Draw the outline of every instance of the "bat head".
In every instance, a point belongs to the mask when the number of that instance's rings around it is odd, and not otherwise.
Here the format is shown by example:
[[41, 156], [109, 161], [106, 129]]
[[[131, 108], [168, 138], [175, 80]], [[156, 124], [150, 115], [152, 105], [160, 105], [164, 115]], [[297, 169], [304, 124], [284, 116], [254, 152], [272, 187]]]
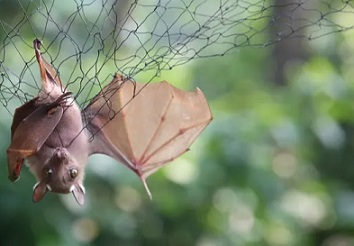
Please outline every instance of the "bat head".
[[59, 193], [72, 193], [79, 204], [82, 205], [84, 204], [84, 199], [85, 189], [82, 183], [83, 181], [84, 171], [72, 157], [71, 159], [70, 153], [64, 148], [57, 148], [54, 153], [52, 157], [44, 167], [40, 170], [40, 174], [38, 175], [39, 183], [38, 181], [34, 187], [33, 196], [33, 201], [36, 202], [40, 201], [46, 193], [48, 191]]

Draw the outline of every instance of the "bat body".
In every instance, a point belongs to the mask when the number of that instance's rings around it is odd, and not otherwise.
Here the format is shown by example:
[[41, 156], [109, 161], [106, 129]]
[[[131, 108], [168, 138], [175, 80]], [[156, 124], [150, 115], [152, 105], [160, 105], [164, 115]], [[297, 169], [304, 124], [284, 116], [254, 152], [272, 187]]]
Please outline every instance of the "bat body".
[[137, 174], [143, 182], [149, 194], [145, 181], [147, 177], [162, 166], [185, 152], [200, 133], [212, 119], [211, 113], [205, 97], [199, 89], [193, 92], [184, 92], [172, 86], [166, 82], [144, 85], [130, 81], [118, 75], [95, 97], [85, 109], [81, 110], [74, 100], [70, 92], [66, 91], [54, 69], [42, 57], [40, 50], [40, 41], [34, 40], [34, 46], [37, 60], [39, 64], [42, 83], [42, 87], [38, 96], [16, 109], [11, 129], [11, 143], [7, 151], [8, 161], [9, 179], [15, 182], [19, 177], [23, 162], [27, 158], [27, 164], [38, 181], [34, 188], [33, 195], [33, 201], [40, 201], [47, 191], [62, 193], [72, 192], [78, 203], [83, 205], [85, 190], [83, 184], [85, 166], [90, 155], [97, 153], [108, 155], [125, 165]]

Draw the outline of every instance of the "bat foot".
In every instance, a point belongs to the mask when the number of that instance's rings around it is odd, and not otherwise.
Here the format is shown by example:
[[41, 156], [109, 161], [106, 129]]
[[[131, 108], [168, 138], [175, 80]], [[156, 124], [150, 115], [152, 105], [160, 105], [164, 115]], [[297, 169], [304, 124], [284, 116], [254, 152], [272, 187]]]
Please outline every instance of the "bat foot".
[[39, 50], [40, 49], [40, 45], [43, 43], [38, 39], [34, 39], [33, 44], [35, 50]]
[[51, 106], [55, 107], [59, 106], [63, 108], [67, 108], [71, 106], [71, 104], [68, 105], [67, 102], [67, 100], [71, 98], [72, 94], [72, 92], [67, 92], [63, 94], [58, 97], [51, 105]]

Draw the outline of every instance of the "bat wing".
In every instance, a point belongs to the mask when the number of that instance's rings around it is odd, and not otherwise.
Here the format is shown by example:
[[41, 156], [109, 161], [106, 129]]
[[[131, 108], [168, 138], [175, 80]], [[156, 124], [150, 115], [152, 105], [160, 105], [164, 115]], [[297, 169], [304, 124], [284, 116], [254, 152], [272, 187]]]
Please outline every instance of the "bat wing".
[[103, 89], [92, 101], [85, 110], [84, 114], [88, 121], [88, 127], [94, 138], [92, 146], [92, 153], [101, 153], [109, 155], [122, 163], [138, 174], [146, 186], [145, 179], [159, 168], [184, 153], [213, 118], [207, 102], [202, 92], [198, 88], [193, 92], [185, 92], [174, 87], [165, 81], [145, 85], [122, 79], [121, 75], [117, 77]]
[[24, 159], [36, 153], [42, 146], [59, 122], [63, 114], [62, 100], [66, 100], [68, 93], [60, 97], [54, 103], [50, 104], [36, 106], [36, 101], [32, 100], [17, 109], [15, 112], [13, 123], [11, 129], [12, 132], [11, 143], [7, 151], [8, 163], [9, 179], [13, 181], [18, 180]]
[[12, 138], [19, 124], [29, 115], [39, 107], [36, 104], [38, 97], [36, 97], [21, 106], [15, 110], [15, 112], [13, 120], [11, 127], [11, 138]]

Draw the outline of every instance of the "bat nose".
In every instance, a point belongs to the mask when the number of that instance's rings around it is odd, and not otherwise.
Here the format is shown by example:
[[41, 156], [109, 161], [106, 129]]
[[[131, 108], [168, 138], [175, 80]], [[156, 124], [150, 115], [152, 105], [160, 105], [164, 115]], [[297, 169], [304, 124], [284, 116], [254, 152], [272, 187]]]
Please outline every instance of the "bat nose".
[[64, 162], [67, 158], [67, 154], [65, 149], [61, 147], [57, 147], [55, 151], [54, 155], [59, 162]]

